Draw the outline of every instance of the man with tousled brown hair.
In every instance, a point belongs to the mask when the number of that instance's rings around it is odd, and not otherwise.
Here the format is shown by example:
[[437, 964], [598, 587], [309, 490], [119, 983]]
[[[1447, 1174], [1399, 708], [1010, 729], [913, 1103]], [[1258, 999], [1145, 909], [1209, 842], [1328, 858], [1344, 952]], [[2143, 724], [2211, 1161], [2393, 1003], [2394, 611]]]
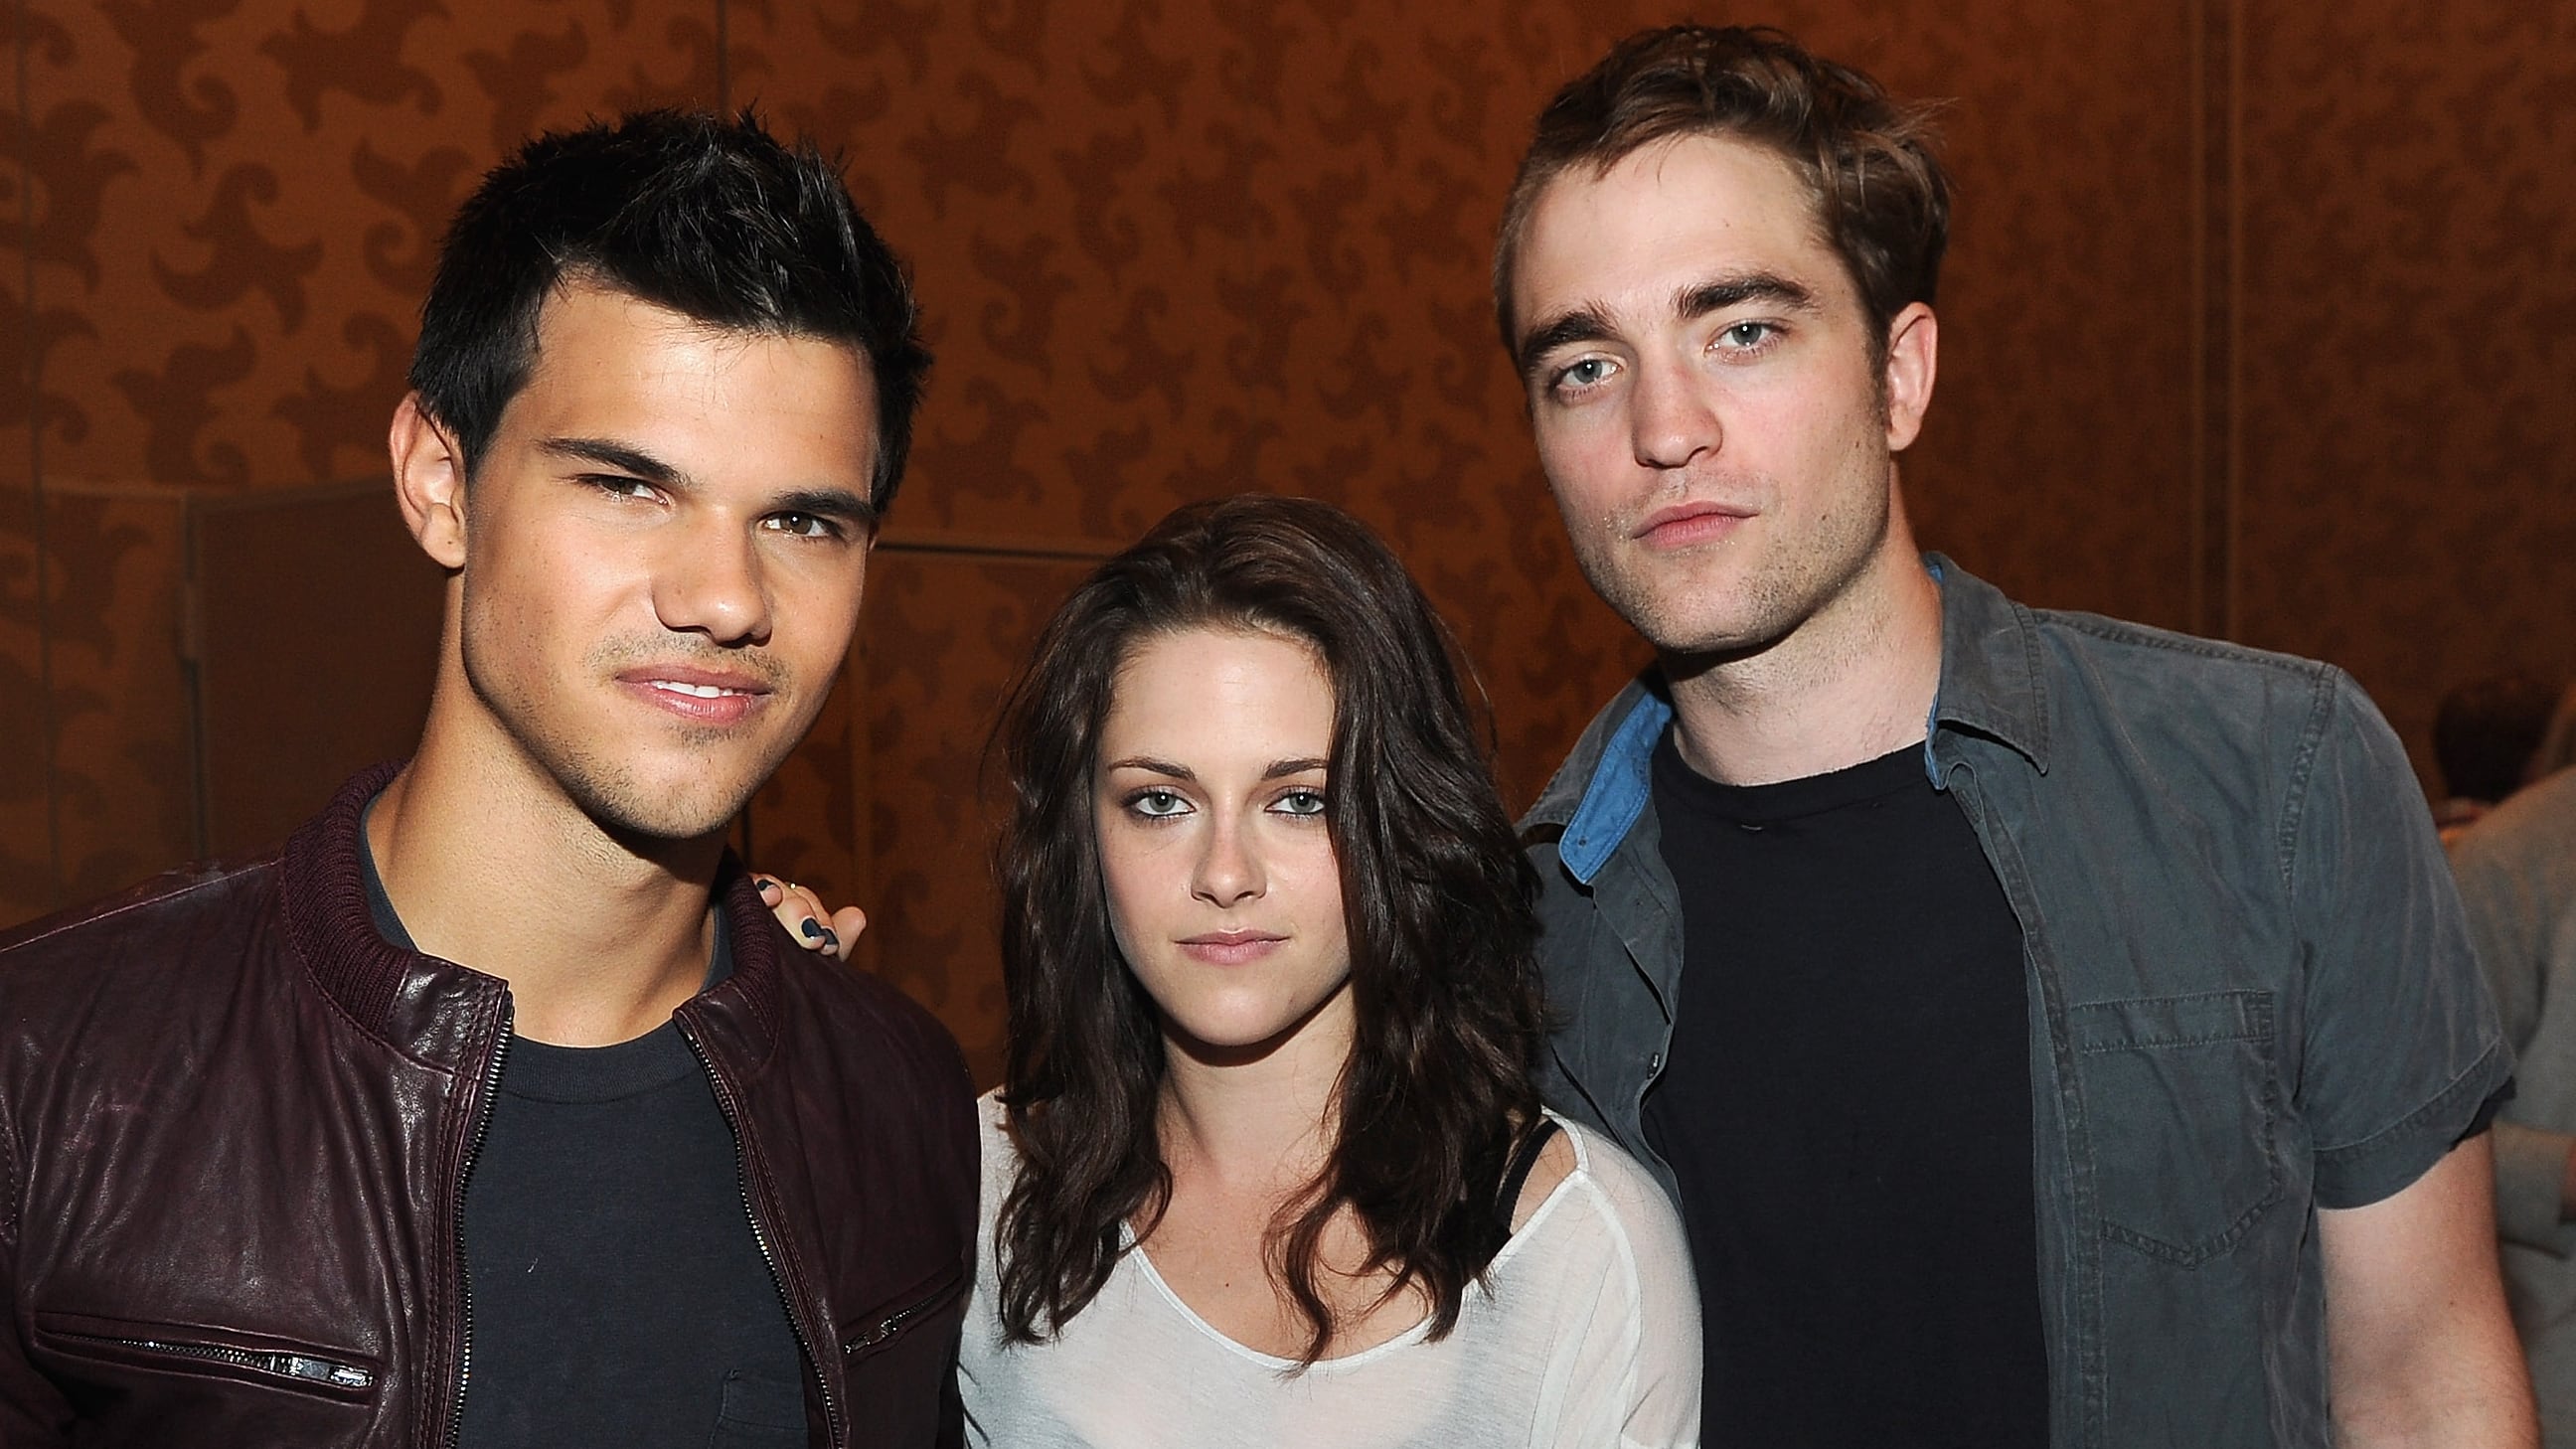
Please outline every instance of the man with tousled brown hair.
[[2535, 1431], [2494, 1264], [2486, 1125], [2511, 1072], [2431, 827], [2391, 731], [2339, 669], [2090, 616], [2028, 610], [1912, 541], [1895, 457], [1915, 439], [1933, 395], [1948, 189], [1919, 109], [1773, 31], [1681, 26], [1633, 37], [1553, 98], [1513, 187], [1497, 250], [1494, 299], [1554, 496], [1591, 585], [1656, 648], [1657, 664], [1602, 711], [1523, 824], [1542, 882], [1556, 1032], [1552, 1100], [1643, 1159], [1682, 1206], [1707, 1322], [1704, 1441], [1714, 1445], [2525, 1445]]

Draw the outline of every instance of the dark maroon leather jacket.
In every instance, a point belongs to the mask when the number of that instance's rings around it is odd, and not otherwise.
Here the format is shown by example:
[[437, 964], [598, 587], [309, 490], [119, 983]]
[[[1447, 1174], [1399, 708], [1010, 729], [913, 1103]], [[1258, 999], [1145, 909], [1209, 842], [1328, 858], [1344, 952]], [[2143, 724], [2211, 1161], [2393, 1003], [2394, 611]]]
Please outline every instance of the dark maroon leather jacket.
[[[358, 821], [391, 767], [362, 775], [273, 859], [164, 877], [116, 899], [0, 938], [0, 1446], [450, 1446], [471, 1360], [471, 1315], [458, 1245], [465, 1176], [485, 1120], [508, 1014], [499, 980], [387, 944], [372, 927], [357, 850]], [[736, 1132], [744, 1196], [806, 1354], [810, 1443], [830, 1447], [942, 1445], [961, 1438], [952, 1369], [974, 1255], [978, 1152], [969, 1081], [951, 1037], [894, 988], [793, 946], [737, 870], [726, 888], [735, 971], [675, 1013]]]

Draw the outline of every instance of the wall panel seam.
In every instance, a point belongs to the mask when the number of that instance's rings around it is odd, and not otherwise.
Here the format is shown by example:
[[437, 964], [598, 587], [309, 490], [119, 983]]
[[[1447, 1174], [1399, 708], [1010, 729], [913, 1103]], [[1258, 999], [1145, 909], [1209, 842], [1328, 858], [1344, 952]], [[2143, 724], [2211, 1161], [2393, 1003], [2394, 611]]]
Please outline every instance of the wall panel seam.
[[2189, 12], [2195, 101], [2192, 112], [2191, 279], [2194, 306], [2190, 386], [2194, 432], [2191, 467], [2191, 612], [2195, 631], [2235, 639], [2241, 626], [2237, 577], [2242, 505], [2241, 449], [2242, 199], [2242, 13], [2238, 0], [2197, 0]]
[[51, 586], [52, 571], [42, 444], [44, 411], [40, 405], [43, 376], [36, 277], [34, 160], [32, 138], [28, 0], [11, 0], [13, 63], [17, 119], [14, 147], [18, 166], [20, 202], [18, 224], [21, 259], [21, 319], [24, 350], [17, 362], [22, 375], [33, 565], [31, 585], [36, 619], [38, 719], [45, 805], [46, 865], [45, 899], [52, 907], [61, 905], [65, 883], [61, 836], [61, 790], [58, 776], [56, 703], [52, 671]]

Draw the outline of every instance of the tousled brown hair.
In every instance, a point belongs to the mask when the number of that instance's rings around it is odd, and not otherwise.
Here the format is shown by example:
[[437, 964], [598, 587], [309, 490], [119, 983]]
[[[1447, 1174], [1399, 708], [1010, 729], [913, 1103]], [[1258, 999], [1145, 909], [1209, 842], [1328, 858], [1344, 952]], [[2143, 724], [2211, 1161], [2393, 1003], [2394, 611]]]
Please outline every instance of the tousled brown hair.
[[1536, 203], [1550, 182], [1580, 166], [1599, 177], [1632, 153], [1659, 142], [1698, 134], [1739, 139], [1777, 152], [1810, 191], [1822, 240], [1841, 258], [1861, 297], [1877, 353], [1883, 356], [1889, 323], [1908, 303], [1933, 301], [1948, 228], [1949, 182], [1933, 150], [1932, 104], [1898, 102], [1864, 72], [1812, 55], [1776, 28], [1681, 25], [1634, 34], [1557, 93], [1542, 111], [1508, 197], [1495, 252], [1493, 284], [1497, 320], [1506, 350], [1522, 363], [1510, 295], [1516, 259]]

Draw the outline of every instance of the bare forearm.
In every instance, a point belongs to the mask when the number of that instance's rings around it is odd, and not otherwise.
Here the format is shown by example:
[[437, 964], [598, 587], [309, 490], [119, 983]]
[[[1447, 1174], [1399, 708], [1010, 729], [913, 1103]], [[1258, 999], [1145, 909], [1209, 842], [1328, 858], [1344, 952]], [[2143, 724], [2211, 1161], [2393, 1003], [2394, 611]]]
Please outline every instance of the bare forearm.
[[2508, 1365], [2458, 1364], [2430, 1369], [2439, 1381], [2388, 1386], [2395, 1392], [2347, 1394], [2340, 1365], [2336, 1374], [2335, 1411], [2336, 1443], [2344, 1449], [2538, 1449], [2540, 1435], [2518, 1353]]
[[2373, 1449], [2537, 1449], [2538, 1433], [2525, 1365], [2501, 1289], [2493, 1215], [2491, 1141], [2483, 1133], [2456, 1148], [2418, 1181], [2380, 1204], [2320, 1214], [2333, 1409], [2339, 1445]]

